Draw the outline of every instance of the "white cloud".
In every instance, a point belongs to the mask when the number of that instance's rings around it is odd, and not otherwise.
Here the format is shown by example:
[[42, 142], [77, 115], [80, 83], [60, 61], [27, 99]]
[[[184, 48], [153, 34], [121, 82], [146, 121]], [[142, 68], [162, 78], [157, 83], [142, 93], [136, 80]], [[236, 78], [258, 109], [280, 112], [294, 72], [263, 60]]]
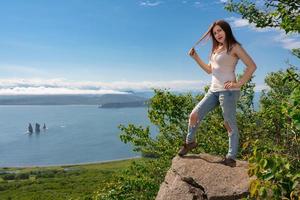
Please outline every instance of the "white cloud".
[[233, 27], [245, 27], [250, 26], [250, 24], [248, 20], [246, 19], [237, 18], [233, 17], [227, 18], [228, 21], [230, 21]]
[[62, 79], [0, 79], [0, 95], [40, 94], [96, 94], [119, 93], [123, 93], [129, 90], [138, 91], [148, 91], [153, 89], [151, 88], [166, 88], [175, 91], [183, 91], [202, 90], [204, 86], [208, 85], [210, 83], [205, 82], [190, 80], [159, 81], [155, 82], [151, 81], [136, 82], [122, 81], [108, 83], [106, 82], [89, 82], [91, 81], [75, 82], [69, 81]]
[[256, 27], [254, 23], [250, 23], [247, 19], [245, 19], [234, 17], [230, 17], [225, 19], [231, 24], [233, 28], [242, 28], [244, 27], [249, 28], [254, 31], [259, 32], [267, 32], [277, 30], [275, 31], [279, 30], [279, 28], [275, 28], [267, 27], [262, 28]]
[[[92, 82], [88, 81], [76, 82], [69, 81], [62, 79], [0, 79], [0, 95], [37, 95], [78, 94], [124, 94], [129, 93], [126, 91], [152, 91], [153, 88], [168, 89], [172, 91], [186, 92], [189, 91], [203, 91], [204, 87], [205, 86], [209, 85], [209, 82], [204, 82], [196, 80], [185, 80], [163, 81], [155, 81], [131, 82], [127, 81], [111, 82], [112, 83], [104, 82]], [[270, 89], [265, 85], [256, 85], [254, 91], [260, 91], [264, 89]]]
[[225, 19], [231, 24], [233, 28], [241, 28], [246, 27], [258, 32], [264, 32], [269, 31], [274, 29], [268, 28], [259, 28], [254, 25], [256, 24], [251, 23], [246, 19], [239, 18], [235, 17], [230, 17]]
[[127, 92], [116, 91], [112, 90], [84, 90], [80, 89], [62, 88], [57, 88], [37, 87], [16, 87], [14, 88], [0, 89], [0, 95], [46, 95], [46, 94], [49, 95], [68, 94], [126, 94]]
[[300, 37], [297, 35], [292, 35], [294, 34], [286, 35], [282, 30], [281, 33], [278, 35], [274, 37], [273, 38], [274, 41], [280, 43], [283, 47], [283, 48], [287, 49], [300, 48]]
[[159, 1], [152, 1], [154, 2], [148, 1], [144, 1], [140, 2], [141, 7], [142, 6], [149, 7], [154, 7], [159, 5], [163, 2]]
[[197, 2], [194, 2], [194, 6], [198, 8], [203, 7], [205, 5], [203, 4], [199, 1], [195, 1]]

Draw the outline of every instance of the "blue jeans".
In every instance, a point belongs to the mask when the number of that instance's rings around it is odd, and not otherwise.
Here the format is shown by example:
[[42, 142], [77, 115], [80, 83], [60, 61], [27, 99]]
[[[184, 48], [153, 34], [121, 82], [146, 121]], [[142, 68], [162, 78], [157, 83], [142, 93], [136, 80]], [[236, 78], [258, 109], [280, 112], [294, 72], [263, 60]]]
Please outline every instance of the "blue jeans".
[[193, 124], [189, 124], [188, 129], [188, 133], [186, 139], [186, 143], [190, 143], [195, 141], [195, 134], [200, 122], [205, 116], [209, 111], [213, 110], [216, 106], [220, 105], [222, 109], [222, 112], [226, 128], [227, 128], [229, 139], [229, 148], [228, 152], [226, 156], [228, 158], [236, 159], [238, 151], [239, 139], [239, 135], [236, 118], [236, 108], [237, 102], [240, 96], [240, 90], [230, 90], [213, 92], [209, 90], [201, 101], [196, 105], [191, 114], [197, 113], [197, 121]]

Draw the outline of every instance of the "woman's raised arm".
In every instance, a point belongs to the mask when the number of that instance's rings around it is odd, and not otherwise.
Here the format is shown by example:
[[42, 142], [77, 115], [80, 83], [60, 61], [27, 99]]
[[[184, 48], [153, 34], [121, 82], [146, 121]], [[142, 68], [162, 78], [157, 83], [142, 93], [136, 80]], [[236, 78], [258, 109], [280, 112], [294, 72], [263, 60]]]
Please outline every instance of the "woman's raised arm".
[[191, 48], [188, 54], [192, 57], [203, 70], [209, 74], [213, 73], [212, 72], [211, 65], [209, 64], [204, 63], [200, 58], [196, 52], [194, 48]]

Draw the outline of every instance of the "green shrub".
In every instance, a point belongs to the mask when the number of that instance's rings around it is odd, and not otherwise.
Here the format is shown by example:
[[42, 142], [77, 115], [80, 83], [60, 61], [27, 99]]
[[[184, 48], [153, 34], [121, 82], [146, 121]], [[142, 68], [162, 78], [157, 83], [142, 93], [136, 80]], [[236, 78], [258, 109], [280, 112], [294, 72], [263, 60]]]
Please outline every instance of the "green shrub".
[[16, 176], [15, 174], [6, 174], [1, 177], [5, 180], [14, 180]]
[[273, 147], [265, 145], [265, 143], [258, 144], [258, 140], [256, 140], [253, 145], [253, 153], [249, 160], [250, 164], [249, 169], [249, 175], [256, 178], [251, 181], [250, 187], [250, 191], [251, 197], [255, 197], [255, 199], [295, 199], [295, 200], [300, 198], [300, 174], [299, 169], [293, 167], [289, 161], [289, 159], [282, 154], [280, 148]]
[[29, 179], [29, 174], [27, 173], [17, 173], [15, 176], [15, 178], [16, 180]]

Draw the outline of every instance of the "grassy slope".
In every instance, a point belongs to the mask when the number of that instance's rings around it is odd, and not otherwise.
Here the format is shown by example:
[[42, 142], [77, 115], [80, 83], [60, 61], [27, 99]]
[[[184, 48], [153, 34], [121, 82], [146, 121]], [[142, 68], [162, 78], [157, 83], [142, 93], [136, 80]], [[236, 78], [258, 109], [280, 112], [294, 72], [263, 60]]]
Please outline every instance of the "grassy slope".
[[[133, 159], [129, 160], [117, 161], [96, 164], [74, 165], [65, 166], [45, 167], [15, 168], [0, 168], [0, 172], [7, 171], [16, 171], [14, 180], [3, 180], [9, 175], [5, 174], [0, 174], [0, 199], [3, 200], [9, 199], [16, 200], [41, 200], [79, 199], [90, 199], [94, 191], [98, 189], [109, 180], [112, 175], [129, 166]], [[20, 177], [25, 177], [25, 179], [20, 179]]]

